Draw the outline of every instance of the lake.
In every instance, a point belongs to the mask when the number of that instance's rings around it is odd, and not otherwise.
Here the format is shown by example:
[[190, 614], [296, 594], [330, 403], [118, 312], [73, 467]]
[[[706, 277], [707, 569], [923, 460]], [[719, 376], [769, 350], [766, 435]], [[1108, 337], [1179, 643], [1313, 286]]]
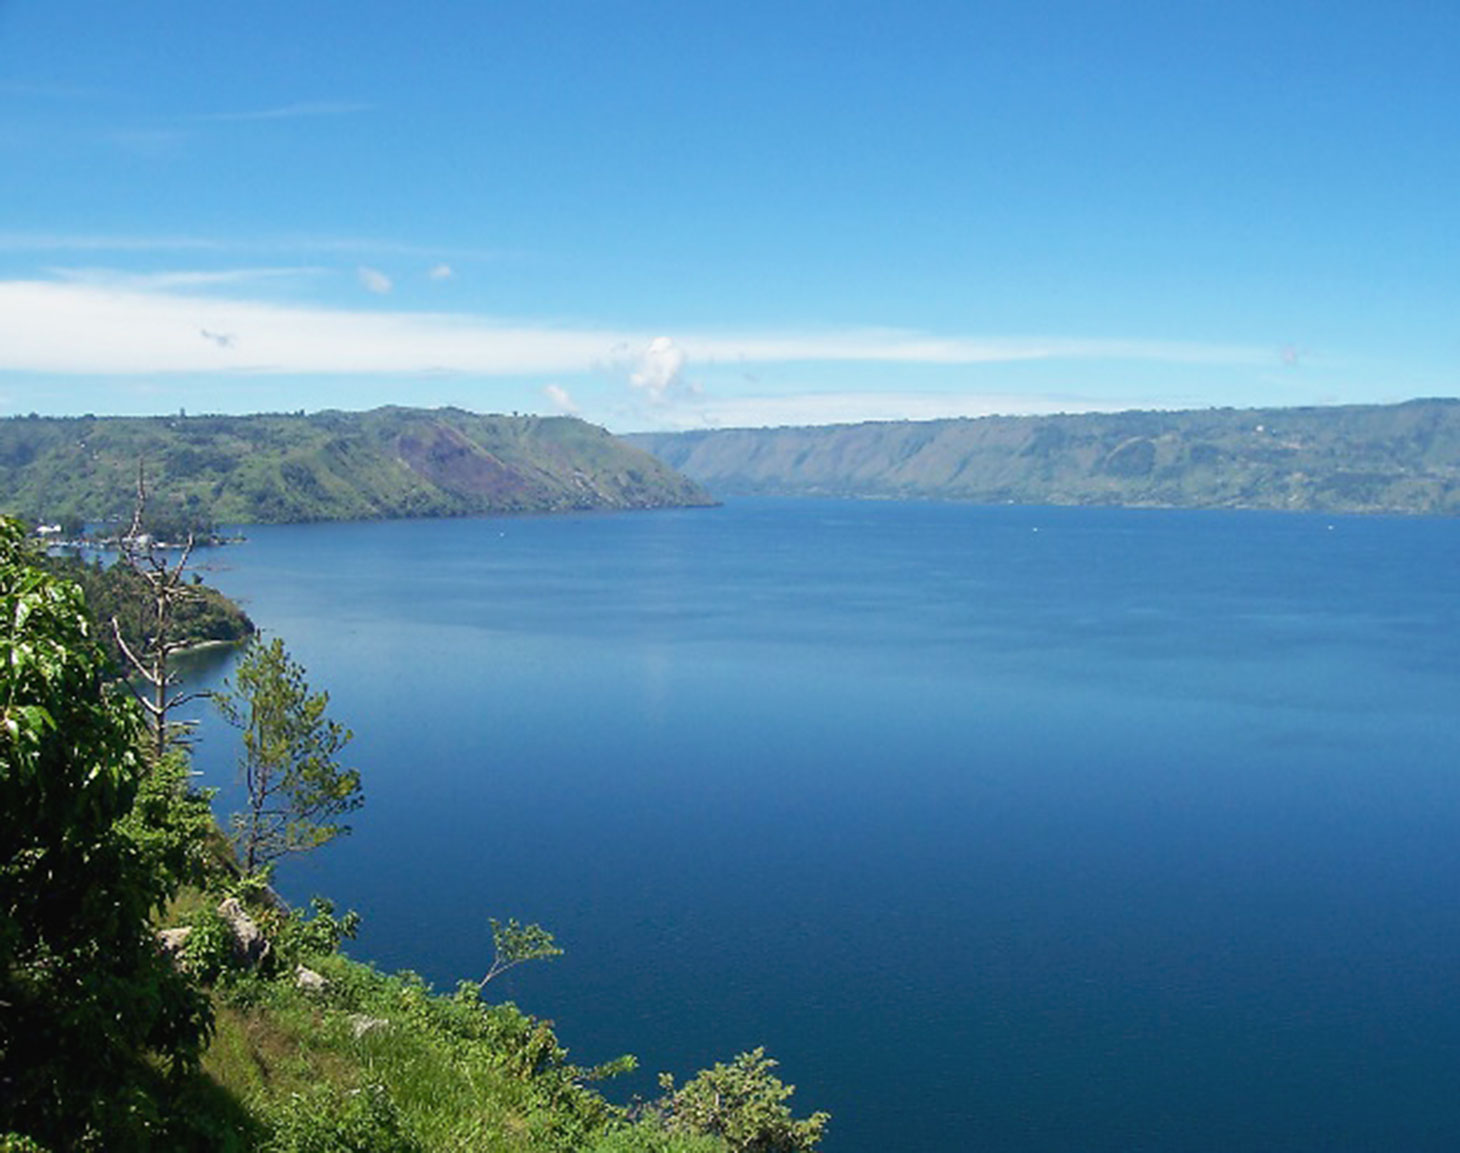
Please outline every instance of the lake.
[[[553, 1021], [575, 1059], [588, 1064], [633, 1051], [644, 1069], [618, 1091], [651, 1093], [659, 1069], [684, 1075], [760, 1043], [780, 1060], [799, 1112], [832, 1111], [827, 1153], [957, 1150], [1455, 1149], [1460, 1140], [1460, 725], [1459, 521], [746, 499], [718, 509], [616, 515], [251, 527], [247, 544], [210, 552], [211, 578], [287, 644], [356, 735], [348, 761], [363, 771], [367, 799], [352, 836], [286, 865], [279, 884], [293, 900], [324, 892], [365, 917], [353, 954], [450, 988], [490, 963], [489, 915], [542, 922], [568, 953], [512, 972], [489, 990]], [[230, 733], [209, 721], [198, 754], [209, 784], [232, 782]]]

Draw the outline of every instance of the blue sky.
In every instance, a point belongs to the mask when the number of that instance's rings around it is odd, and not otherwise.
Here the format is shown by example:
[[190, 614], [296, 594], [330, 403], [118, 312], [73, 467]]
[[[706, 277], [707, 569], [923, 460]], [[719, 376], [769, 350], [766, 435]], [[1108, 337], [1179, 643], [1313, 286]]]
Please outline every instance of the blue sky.
[[454, 404], [480, 411], [576, 412], [617, 431], [1118, 408], [1370, 402], [1457, 393], [1460, 314], [1460, 5], [1436, 3], [757, 3], [400, 3], [0, 0], [0, 413], [232, 412]]

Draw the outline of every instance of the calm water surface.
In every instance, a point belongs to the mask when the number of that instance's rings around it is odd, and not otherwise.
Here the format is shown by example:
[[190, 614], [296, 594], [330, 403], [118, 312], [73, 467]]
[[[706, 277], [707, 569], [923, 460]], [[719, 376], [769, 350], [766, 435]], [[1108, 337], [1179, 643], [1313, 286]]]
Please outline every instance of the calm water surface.
[[[323, 891], [366, 917], [355, 955], [420, 972], [443, 989], [490, 962], [489, 914], [543, 922], [568, 948], [562, 960], [519, 969], [491, 989], [554, 1021], [580, 1062], [635, 1052], [646, 1072], [621, 1090], [648, 1092], [659, 1069], [682, 1075], [760, 1043], [780, 1059], [801, 1108], [834, 1112], [828, 1153], [957, 1150], [1434, 1150], [1460, 1147], [1460, 653], [1460, 523], [1449, 521], [745, 500], [718, 510], [627, 515], [250, 528], [248, 545], [213, 552], [214, 580], [285, 641], [352, 728], [369, 799], [352, 836], [286, 868], [281, 885], [295, 899]], [[207, 724], [200, 759], [213, 784], [231, 781], [229, 735]]]

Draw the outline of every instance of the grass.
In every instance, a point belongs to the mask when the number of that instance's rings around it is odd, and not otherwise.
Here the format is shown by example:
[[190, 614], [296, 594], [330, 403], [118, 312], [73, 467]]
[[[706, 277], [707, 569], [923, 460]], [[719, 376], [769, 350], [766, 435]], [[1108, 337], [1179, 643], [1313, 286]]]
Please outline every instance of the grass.
[[201, 1078], [221, 1102], [239, 1103], [252, 1122], [251, 1128], [232, 1116], [238, 1148], [256, 1148], [276, 1153], [298, 1150], [369, 1149], [427, 1150], [444, 1153], [598, 1150], [655, 1153], [725, 1153], [723, 1142], [631, 1126], [624, 1110], [610, 1104], [589, 1084], [597, 1072], [572, 1066], [548, 1026], [509, 1005], [487, 1005], [468, 987], [454, 995], [438, 995], [412, 974], [386, 975], [337, 954], [308, 959], [330, 984], [319, 994], [298, 988], [289, 970], [268, 977], [245, 975], [221, 982], [215, 990], [216, 1032], [204, 1058]]

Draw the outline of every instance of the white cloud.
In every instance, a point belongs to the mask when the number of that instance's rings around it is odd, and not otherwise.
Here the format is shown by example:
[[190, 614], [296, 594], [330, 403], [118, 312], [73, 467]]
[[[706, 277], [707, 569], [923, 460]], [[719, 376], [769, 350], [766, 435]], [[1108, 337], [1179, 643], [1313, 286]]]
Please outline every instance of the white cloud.
[[[110, 376], [226, 369], [256, 373], [351, 374], [450, 373], [499, 376], [583, 373], [604, 365], [624, 366], [628, 349], [644, 350], [627, 364], [637, 393], [662, 400], [691, 393], [683, 373], [688, 362], [878, 362], [892, 364], [973, 364], [1034, 359], [1123, 360], [1235, 365], [1272, 365], [1272, 349], [1116, 341], [1043, 340], [993, 341], [878, 330], [681, 335], [673, 339], [630, 330], [520, 322], [468, 314], [354, 310], [271, 303], [210, 293], [146, 290], [127, 284], [18, 280], [0, 282], [0, 370]], [[198, 332], [235, 333], [238, 342], [225, 360]]]
[[661, 336], [655, 338], [638, 357], [636, 366], [630, 374], [629, 379], [633, 387], [642, 391], [654, 405], [664, 403], [668, 394], [680, 386], [686, 359], [685, 353], [668, 337]]
[[438, 263], [429, 270], [428, 275], [429, 279], [436, 281], [444, 281], [449, 280], [454, 276], [454, 272], [451, 266], [445, 263]]
[[[504, 323], [463, 315], [311, 308], [205, 295], [142, 291], [90, 284], [13, 281], [0, 283], [0, 370], [109, 376], [228, 370], [259, 373], [332, 374], [391, 374], [444, 372], [483, 375], [535, 375], [589, 370], [621, 336], [613, 333]], [[199, 330], [236, 335], [238, 344], [222, 359], [216, 347], [198, 339]]]
[[542, 390], [558, 412], [570, 415], [577, 415], [580, 411], [579, 407], [566, 389], [556, 384], [547, 384]]
[[393, 287], [393, 283], [390, 277], [380, 270], [363, 265], [358, 267], [357, 274], [362, 286], [374, 294], [383, 295], [390, 293]]

